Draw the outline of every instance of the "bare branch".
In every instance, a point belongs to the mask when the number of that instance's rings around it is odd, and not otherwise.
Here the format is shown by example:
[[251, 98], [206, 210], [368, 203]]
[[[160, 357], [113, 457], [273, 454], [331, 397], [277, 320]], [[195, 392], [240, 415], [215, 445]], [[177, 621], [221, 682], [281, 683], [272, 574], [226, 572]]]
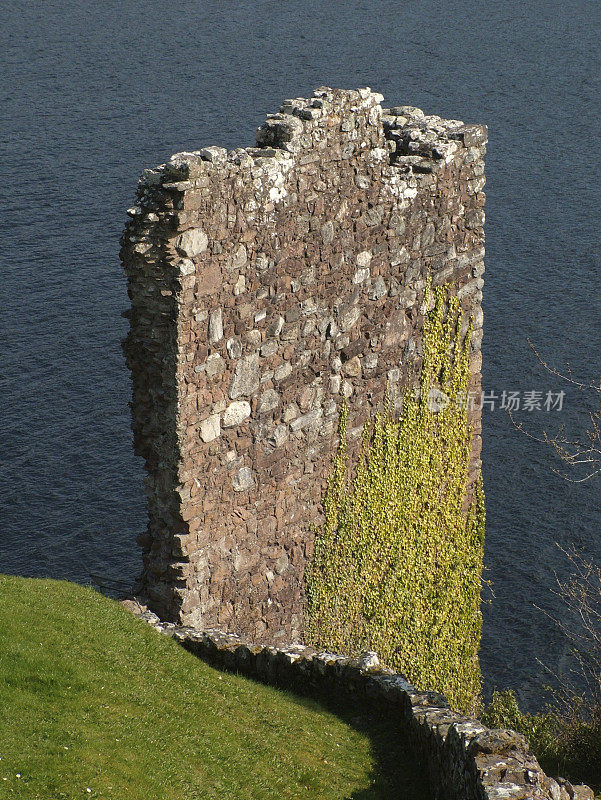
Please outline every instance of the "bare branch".
[[555, 571], [556, 588], [553, 592], [561, 601], [569, 613], [569, 618], [561, 620], [544, 609], [535, 606], [550, 619], [565, 636], [575, 665], [569, 669], [568, 676], [561, 676], [546, 667], [546, 671], [553, 675], [559, 688], [552, 693], [568, 718], [589, 717], [601, 702], [601, 568], [589, 561], [573, 547], [568, 550], [557, 545], [570, 562], [573, 572], [566, 578], [559, 578]]
[[550, 365], [544, 360], [530, 340], [528, 340], [529, 345], [542, 365], [549, 373], [558, 377], [582, 391], [592, 391], [599, 395], [600, 410], [589, 412], [590, 427], [585, 431], [582, 438], [570, 438], [564, 432], [564, 425], [552, 437], [545, 430], [541, 436], [536, 436], [525, 429], [523, 423], [517, 423], [510, 409], [507, 410], [513, 426], [524, 435], [536, 442], [551, 446], [559, 457], [570, 469], [587, 468], [583, 477], [575, 478], [566, 473], [552, 467], [552, 471], [570, 483], [582, 483], [590, 480], [601, 473], [601, 379], [598, 384], [594, 380], [587, 383], [574, 379], [569, 364], [567, 366], [567, 374]]
[[560, 372], [554, 367], [550, 366], [542, 357], [529, 338], [528, 343], [530, 347], [543, 367], [550, 373], [560, 378], [570, 384], [582, 390], [592, 390], [601, 394], [601, 379], [598, 385], [593, 381], [586, 383], [573, 379], [569, 364], [566, 365], [567, 369], [567, 375]]

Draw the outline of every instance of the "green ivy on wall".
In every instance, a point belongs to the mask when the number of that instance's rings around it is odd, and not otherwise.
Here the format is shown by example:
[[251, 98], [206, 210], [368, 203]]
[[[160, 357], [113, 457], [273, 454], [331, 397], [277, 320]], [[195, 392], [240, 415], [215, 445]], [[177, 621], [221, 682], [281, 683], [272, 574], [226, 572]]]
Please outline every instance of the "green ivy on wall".
[[480, 594], [482, 577], [484, 530], [484, 497], [480, 479], [470, 506], [466, 510], [469, 458], [472, 432], [468, 424], [466, 399], [469, 375], [471, 324], [461, 341], [462, 314], [457, 300], [440, 287], [432, 290], [428, 284], [423, 336], [423, 364], [418, 397], [407, 391], [398, 422], [389, 406], [364, 428], [360, 458], [350, 479], [346, 437], [348, 410], [344, 403], [339, 417], [339, 444], [323, 503], [326, 521], [316, 533], [314, 557], [307, 574], [307, 641], [314, 646], [354, 654], [374, 648], [385, 663], [403, 673], [420, 689], [437, 689], [445, 694], [453, 708], [469, 712], [476, 707], [482, 686], [478, 655], [481, 632]]

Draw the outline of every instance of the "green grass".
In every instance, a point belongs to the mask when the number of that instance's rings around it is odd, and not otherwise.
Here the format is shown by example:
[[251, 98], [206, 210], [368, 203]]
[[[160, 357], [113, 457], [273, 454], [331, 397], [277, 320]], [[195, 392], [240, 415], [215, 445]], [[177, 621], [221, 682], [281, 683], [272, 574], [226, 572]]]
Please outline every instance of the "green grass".
[[0, 576], [0, 798], [143, 800], [187, 800], [297, 798], [375, 800], [393, 797], [426, 798], [399, 732], [392, 723], [375, 720], [359, 707], [326, 708], [323, 704], [212, 669], [125, 611], [119, 604], [85, 587], [63, 582]]

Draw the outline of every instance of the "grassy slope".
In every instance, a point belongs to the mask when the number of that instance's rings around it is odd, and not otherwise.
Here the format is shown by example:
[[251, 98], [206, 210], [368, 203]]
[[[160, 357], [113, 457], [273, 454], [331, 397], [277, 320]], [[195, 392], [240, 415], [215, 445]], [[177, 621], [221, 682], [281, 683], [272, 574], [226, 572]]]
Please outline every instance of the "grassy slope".
[[402, 764], [396, 732], [382, 724], [366, 723], [346, 708], [337, 716], [318, 704], [236, 676], [217, 672], [131, 616], [116, 603], [86, 588], [64, 582], [0, 576], [0, 797], [37, 798], [44, 800], [94, 797], [109, 800], [165, 800], [301, 798], [355, 798], [365, 800], [394, 796], [419, 797], [409, 774], [385, 778]]

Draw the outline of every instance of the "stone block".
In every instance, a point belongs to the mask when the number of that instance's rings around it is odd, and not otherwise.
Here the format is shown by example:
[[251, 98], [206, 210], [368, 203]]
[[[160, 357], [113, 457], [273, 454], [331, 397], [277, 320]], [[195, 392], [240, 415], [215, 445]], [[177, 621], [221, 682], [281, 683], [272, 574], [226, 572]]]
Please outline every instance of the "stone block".
[[260, 372], [258, 355], [254, 353], [239, 360], [235, 367], [234, 374], [229, 390], [229, 395], [231, 399], [235, 399], [241, 396], [250, 396], [258, 389], [260, 382]]
[[220, 414], [216, 414], [209, 417], [200, 423], [200, 436], [203, 442], [208, 443], [218, 438], [221, 434], [220, 423]]
[[193, 258], [206, 250], [208, 245], [208, 238], [206, 233], [200, 228], [188, 230], [178, 236], [175, 243], [176, 248], [184, 255]]
[[234, 401], [226, 409], [223, 415], [223, 427], [226, 428], [239, 426], [249, 418], [251, 414], [251, 405], [246, 401]]

